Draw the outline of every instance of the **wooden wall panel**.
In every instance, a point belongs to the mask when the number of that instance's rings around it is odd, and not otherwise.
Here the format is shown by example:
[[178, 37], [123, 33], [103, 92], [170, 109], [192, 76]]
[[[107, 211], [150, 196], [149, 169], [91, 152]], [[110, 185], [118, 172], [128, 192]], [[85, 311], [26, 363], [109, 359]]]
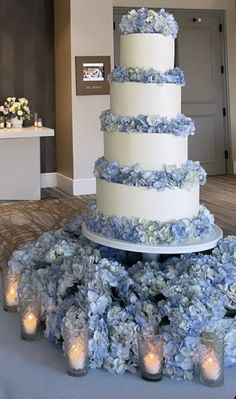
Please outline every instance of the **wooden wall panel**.
[[[55, 127], [55, 103], [54, 60], [54, 35], [53, 0], [0, 0], [0, 104], [9, 96], [24, 97], [28, 98], [32, 112], [37, 112], [39, 116], [43, 118], [44, 125], [53, 128]], [[52, 172], [56, 170], [55, 146], [55, 138], [45, 138], [41, 140], [41, 172]]]

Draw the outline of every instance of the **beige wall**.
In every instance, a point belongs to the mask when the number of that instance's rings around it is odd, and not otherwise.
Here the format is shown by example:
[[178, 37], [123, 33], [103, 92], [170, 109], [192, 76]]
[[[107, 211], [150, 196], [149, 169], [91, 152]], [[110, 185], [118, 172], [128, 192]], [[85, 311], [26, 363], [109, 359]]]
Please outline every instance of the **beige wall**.
[[71, 52], [70, 17], [70, 0], [56, 0], [54, 3], [55, 39], [55, 64], [56, 68], [55, 73], [56, 99], [56, 143], [57, 165], [57, 172], [69, 178], [73, 178], [73, 163], [72, 124], [72, 112], [71, 89]]
[[232, 150], [232, 155], [235, 167], [234, 171], [236, 174], [236, 0], [113, 0], [113, 5], [119, 7], [156, 7], [154, 8], [160, 7], [180, 9], [202, 9], [211, 10], [217, 9], [225, 11], [226, 21], [226, 30], [227, 52], [228, 56], [227, 60], [228, 66], [228, 91], [230, 123], [229, 132]]
[[75, 89], [75, 56], [94, 55], [108, 55], [113, 56], [113, 12], [111, 0], [100, 0], [97, 2], [93, 0], [71, 0], [71, 48], [72, 70], [72, 96], [73, 118], [73, 134], [74, 180], [86, 179], [81, 181], [81, 189], [83, 192], [83, 185], [91, 188], [90, 179], [93, 179], [93, 185], [95, 189], [93, 175], [94, 161], [103, 154], [103, 143], [102, 134], [100, 130], [100, 123], [99, 116], [102, 110], [109, 108], [110, 100], [109, 95], [76, 96]]
[[[155, 7], [197, 9], [216, 9], [225, 10], [226, 20], [226, 31], [228, 62], [228, 84], [231, 142], [233, 150], [233, 157], [236, 166], [236, 72], [236, 20], [235, 0], [109, 0], [101, 0], [97, 1], [91, 0], [54, 0], [59, 9], [55, 8], [56, 30], [56, 40], [60, 40], [56, 45], [56, 63], [59, 67], [56, 76], [56, 80], [61, 89], [57, 93], [57, 120], [59, 128], [57, 128], [57, 142], [58, 172], [73, 179], [69, 183], [73, 185], [73, 193], [78, 194], [90, 193], [95, 191], [95, 184], [93, 176], [94, 161], [103, 153], [103, 141], [100, 126], [99, 116], [102, 110], [109, 108], [109, 96], [76, 96], [75, 89], [75, 55], [110, 55], [113, 61], [113, 6], [128, 7]], [[69, 27], [67, 19], [69, 1], [71, 21]], [[62, 111], [66, 105], [66, 113], [62, 115]], [[65, 72], [70, 68], [69, 73]], [[64, 56], [62, 62], [62, 52]], [[64, 79], [63, 84], [60, 79]], [[58, 20], [60, 23], [58, 29]]]

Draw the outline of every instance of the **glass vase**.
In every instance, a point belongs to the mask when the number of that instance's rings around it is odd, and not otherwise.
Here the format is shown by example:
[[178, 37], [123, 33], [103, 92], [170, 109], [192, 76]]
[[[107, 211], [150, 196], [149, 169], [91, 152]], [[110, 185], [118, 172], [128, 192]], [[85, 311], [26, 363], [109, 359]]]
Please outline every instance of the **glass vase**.
[[86, 323], [82, 327], [77, 327], [73, 325], [64, 327], [64, 352], [66, 360], [66, 366], [68, 374], [74, 376], [83, 376], [87, 373], [88, 367], [88, 328]]
[[4, 129], [5, 125], [5, 121], [3, 116], [0, 116], [0, 129]]
[[9, 311], [13, 312], [17, 311], [18, 297], [18, 291], [17, 293], [19, 282], [19, 274], [16, 274], [10, 271], [6, 268], [4, 268], [2, 272], [2, 277], [3, 297], [3, 307], [5, 311]]
[[41, 334], [41, 306], [39, 298], [37, 295], [27, 298], [23, 297], [25, 296], [20, 296], [19, 301], [20, 314], [21, 336], [23, 340], [33, 341], [39, 339]]
[[200, 381], [205, 385], [213, 387], [223, 385], [224, 381], [224, 339], [211, 332], [203, 332], [199, 338], [199, 359]]
[[139, 359], [140, 370], [142, 378], [149, 381], [158, 381], [162, 379], [163, 373], [164, 362], [163, 351], [163, 340], [161, 335], [156, 335], [151, 333], [141, 332], [138, 337]]
[[13, 128], [22, 128], [23, 124], [23, 118], [21, 117], [17, 118], [19, 117], [13, 117], [11, 120], [11, 124]]

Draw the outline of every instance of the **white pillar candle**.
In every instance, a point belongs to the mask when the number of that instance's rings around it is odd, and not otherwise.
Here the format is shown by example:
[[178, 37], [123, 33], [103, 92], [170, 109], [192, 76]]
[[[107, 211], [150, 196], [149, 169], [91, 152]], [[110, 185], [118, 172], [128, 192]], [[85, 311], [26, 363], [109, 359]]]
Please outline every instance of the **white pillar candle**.
[[30, 311], [28, 311], [24, 314], [22, 322], [25, 332], [25, 333], [30, 335], [35, 333], [37, 328], [38, 322], [38, 318]]
[[6, 128], [11, 128], [12, 126], [10, 121], [7, 121], [6, 124]]
[[152, 374], [156, 374], [160, 371], [161, 365], [161, 360], [156, 352], [149, 352], [144, 358], [144, 363], [147, 373]]
[[214, 353], [212, 352], [211, 352], [207, 354], [202, 363], [202, 368], [206, 378], [207, 378], [214, 381], [218, 379], [220, 376], [220, 366], [218, 361]]
[[5, 125], [4, 122], [0, 122], [0, 128], [3, 129]]
[[72, 368], [77, 369], [83, 369], [86, 359], [86, 353], [85, 351], [83, 342], [81, 342], [81, 338], [78, 338], [74, 340], [69, 350], [68, 355], [69, 360]]
[[15, 306], [17, 302], [18, 294], [17, 296], [18, 281], [13, 281], [15, 282], [9, 283], [9, 284], [6, 291], [5, 295], [7, 306], [12, 307], [10, 306]]

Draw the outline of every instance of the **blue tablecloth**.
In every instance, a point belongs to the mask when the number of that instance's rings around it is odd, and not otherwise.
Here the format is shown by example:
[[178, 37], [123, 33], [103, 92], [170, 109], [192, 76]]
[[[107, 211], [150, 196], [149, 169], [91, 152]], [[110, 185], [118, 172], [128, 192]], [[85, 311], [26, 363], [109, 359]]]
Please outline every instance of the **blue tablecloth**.
[[21, 340], [19, 332], [19, 315], [5, 312], [0, 309], [0, 399], [234, 399], [236, 394], [236, 367], [226, 370], [224, 386], [216, 388], [205, 387], [199, 383], [198, 378], [192, 382], [184, 381], [175, 381], [165, 378], [159, 382], [147, 382], [141, 379], [138, 374], [134, 375], [128, 373], [122, 376], [116, 375], [100, 370], [92, 370], [84, 377], [71, 377], [65, 373], [65, 366], [61, 348], [51, 343], [44, 338], [35, 342], [28, 342]]

